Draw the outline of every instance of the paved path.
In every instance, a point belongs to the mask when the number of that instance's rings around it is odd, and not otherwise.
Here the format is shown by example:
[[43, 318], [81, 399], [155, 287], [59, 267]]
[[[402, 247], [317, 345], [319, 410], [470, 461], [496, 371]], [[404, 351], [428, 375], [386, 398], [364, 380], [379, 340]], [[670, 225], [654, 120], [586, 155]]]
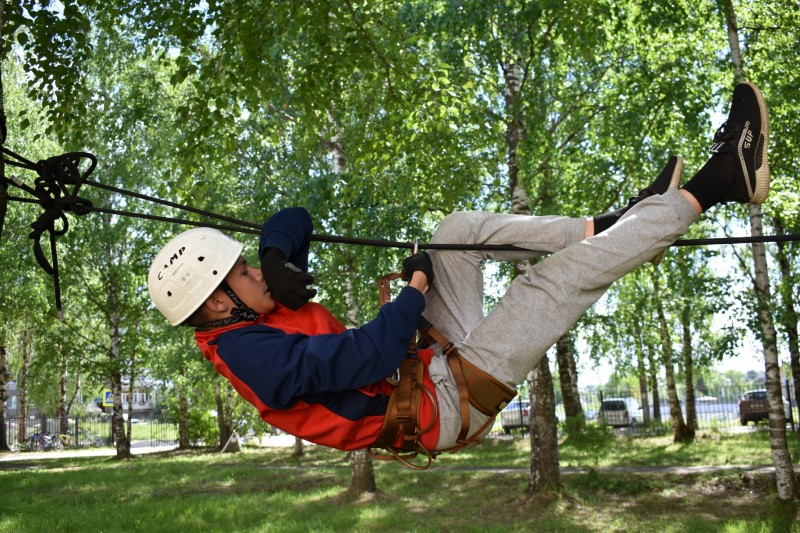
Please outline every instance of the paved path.
[[[732, 465], [704, 466], [632, 466], [598, 467], [597, 471], [608, 473], [669, 473], [681, 475], [733, 471], [744, 471], [768, 474], [774, 473], [774, 465]], [[81, 449], [39, 452], [0, 453], [0, 463], [24, 461], [38, 461], [46, 459], [81, 457], [114, 457], [117, 451], [111, 447], [85, 448]], [[494, 473], [528, 473], [529, 467], [465, 467], [446, 465], [438, 465], [433, 470], [489, 472]], [[290, 435], [265, 436], [261, 442], [261, 446], [291, 448], [294, 444], [294, 437]], [[160, 446], [147, 446], [134, 443], [131, 450], [133, 455], [139, 455], [176, 450], [176, 445]], [[306, 466], [276, 465], [265, 468], [287, 469], [329, 468], [329, 466]], [[585, 473], [590, 469], [577, 467], [561, 467], [561, 474]], [[800, 463], [794, 467], [796, 472], [800, 473]], [[9, 464], [6, 468], [15, 468]], [[349, 465], [340, 465], [344, 468]]]
[[[116, 455], [116, 449], [112, 447], [99, 447], [95, 448], [89, 448], [67, 449], [36, 452], [0, 453], [0, 463], [20, 461], [78, 457], [112, 457]], [[176, 449], [177, 445], [150, 446], [143, 443], [133, 442], [131, 448], [132, 455], [141, 455], [145, 454], [170, 451]], [[290, 435], [280, 435], [278, 436], [267, 436], [261, 440], [260, 446], [275, 447], [292, 447], [294, 443], [294, 437]]]
[[[28, 461], [61, 458], [84, 457], [101, 457], [106, 456], [110, 457], [116, 455], [116, 449], [111, 447], [100, 447], [96, 448], [86, 448], [58, 450], [37, 452], [0, 453], [0, 463], [7, 462]], [[155, 447], [149, 446], [132, 447], [131, 451], [133, 455], [153, 453], [173, 450], [177, 447], [175, 445]]]

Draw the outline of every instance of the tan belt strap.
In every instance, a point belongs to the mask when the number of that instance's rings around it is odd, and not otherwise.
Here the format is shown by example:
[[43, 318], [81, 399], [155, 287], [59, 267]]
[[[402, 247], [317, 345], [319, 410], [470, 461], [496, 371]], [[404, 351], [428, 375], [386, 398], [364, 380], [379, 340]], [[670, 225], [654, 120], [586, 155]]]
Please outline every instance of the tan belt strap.
[[459, 404], [461, 423], [460, 431], [456, 441], [459, 443], [466, 443], [470, 425], [469, 394], [460, 362], [460, 354], [452, 346], [447, 354], [447, 360], [455, 379], [459, 395]]
[[469, 407], [470, 403], [480, 412], [491, 418], [495, 417], [516, 395], [516, 391], [474, 365], [462, 357], [456, 348], [431, 324], [424, 317], [420, 317], [419, 324], [421, 336], [429, 343], [434, 342], [442, 346], [455, 380], [458, 386], [462, 424], [457, 442], [465, 442], [470, 423]]
[[[432, 395], [423, 385], [424, 364], [416, 357], [416, 335], [409, 341], [408, 356], [401, 364], [398, 378], [390, 398], [383, 426], [374, 446], [386, 449], [391, 454], [387, 456], [372, 452], [373, 457], [380, 459], [395, 459], [412, 468], [424, 469], [429, 467], [436, 453], [426, 450], [419, 437], [434, 425], [439, 415], [436, 411], [429, 427], [420, 428], [419, 412], [423, 393]], [[440, 344], [458, 388], [461, 425], [456, 445], [444, 451], [454, 451], [473, 442], [493, 421], [496, 416], [516, 395], [516, 391], [475, 366], [461, 356], [457, 349], [434, 327], [423, 317], [419, 317], [419, 333], [427, 344]], [[468, 438], [470, 426], [470, 404], [489, 418], [474, 434], [472, 439]], [[385, 276], [379, 280], [381, 306], [390, 300], [389, 282], [402, 276], [397, 273]], [[417, 465], [409, 461], [419, 454], [427, 456], [427, 464]], [[399, 449], [394, 445], [401, 437]], [[431, 403], [436, 410], [436, 401]]]
[[[438, 410], [430, 392], [423, 385], [424, 365], [416, 356], [416, 334], [409, 341], [407, 356], [400, 365], [395, 377], [388, 379], [395, 386], [390, 397], [381, 432], [373, 446], [385, 449], [390, 455], [379, 454], [371, 450], [372, 456], [378, 459], [397, 460], [413, 469], [427, 469], [433, 460], [433, 453], [426, 449], [420, 440], [421, 435], [435, 424], [438, 414]], [[428, 394], [434, 409], [434, 417], [430, 425], [424, 429], [420, 428], [419, 412], [423, 393]], [[381, 307], [391, 299], [390, 282], [401, 277], [402, 273], [393, 273], [380, 278], [378, 283]], [[427, 463], [420, 465], [410, 462], [420, 454], [427, 458]], [[399, 447], [394, 445], [400, 439]]]

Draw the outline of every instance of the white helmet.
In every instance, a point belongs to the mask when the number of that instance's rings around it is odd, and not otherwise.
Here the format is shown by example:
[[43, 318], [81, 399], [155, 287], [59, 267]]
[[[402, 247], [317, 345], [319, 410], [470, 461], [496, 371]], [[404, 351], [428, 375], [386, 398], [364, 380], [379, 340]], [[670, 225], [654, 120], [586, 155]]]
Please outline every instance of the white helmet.
[[208, 228], [194, 228], [181, 233], [168, 242], [156, 256], [149, 271], [148, 280], [148, 290], [154, 304], [173, 326], [181, 324], [194, 313], [217, 288], [237, 261], [243, 248], [241, 243], [228, 237], [216, 229]]

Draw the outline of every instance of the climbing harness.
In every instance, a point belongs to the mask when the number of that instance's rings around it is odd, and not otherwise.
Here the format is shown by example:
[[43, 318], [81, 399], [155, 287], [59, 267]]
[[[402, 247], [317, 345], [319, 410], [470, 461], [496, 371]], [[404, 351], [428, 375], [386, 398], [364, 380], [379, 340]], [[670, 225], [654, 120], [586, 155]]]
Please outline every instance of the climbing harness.
[[[454, 452], [477, 441], [499, 413], [516, 395], [516, 391], [475, 366], [463, 357], [452, 343], [421, 315], [418, 321], [419, 342], [416, 334], [410, 339], [406, 357], [401, 364], [396, 375], [389, 379], [394, 387], [379, 436], [370, 451], [373, 457], [384, 460], [396, 460], [412, 469], [423, 470], [428, 468], [437, 455], [446, 452]], [[455, 446], [440, 450], [429, 450], [421, 441], [422, 435], [431, 430], [438, 421], [437, 404], [432, 392], [425, 388], [423, 382], [424, 364], [417, 355], [417, 349], [438, 344], [447, 360], [458, 390], [461, 425]], [[378, 283], [381, 306], [390, 301], [390, 282], [402, 277], [402, 273], [392, 273], [379, 279]], [[469, 436], [470, 424], [470, 405], [488, 417], [486, 422]], [[433, 408], [433, 415], [427, 426], [421, 428], [420, 410], [423, 400], [423, 395], [427, 396]], [[412, 462], [418, 455], [426, 458], [422, 464]], [[389, 454], [377, 452], [373, 448], [385, 449]]]

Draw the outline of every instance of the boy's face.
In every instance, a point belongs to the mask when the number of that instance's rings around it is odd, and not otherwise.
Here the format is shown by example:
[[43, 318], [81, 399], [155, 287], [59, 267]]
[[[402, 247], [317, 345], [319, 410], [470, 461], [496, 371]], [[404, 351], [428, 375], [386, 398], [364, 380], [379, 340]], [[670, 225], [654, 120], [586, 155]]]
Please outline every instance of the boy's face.
[[249, 266], [243, 257], [240, 256], [238, 260], [226, 277], [225, 280], [242, 302], [258, 313], [269, 313], [274, 309], [275, 303], [268, 288], [261, 272], [260, 268]]

